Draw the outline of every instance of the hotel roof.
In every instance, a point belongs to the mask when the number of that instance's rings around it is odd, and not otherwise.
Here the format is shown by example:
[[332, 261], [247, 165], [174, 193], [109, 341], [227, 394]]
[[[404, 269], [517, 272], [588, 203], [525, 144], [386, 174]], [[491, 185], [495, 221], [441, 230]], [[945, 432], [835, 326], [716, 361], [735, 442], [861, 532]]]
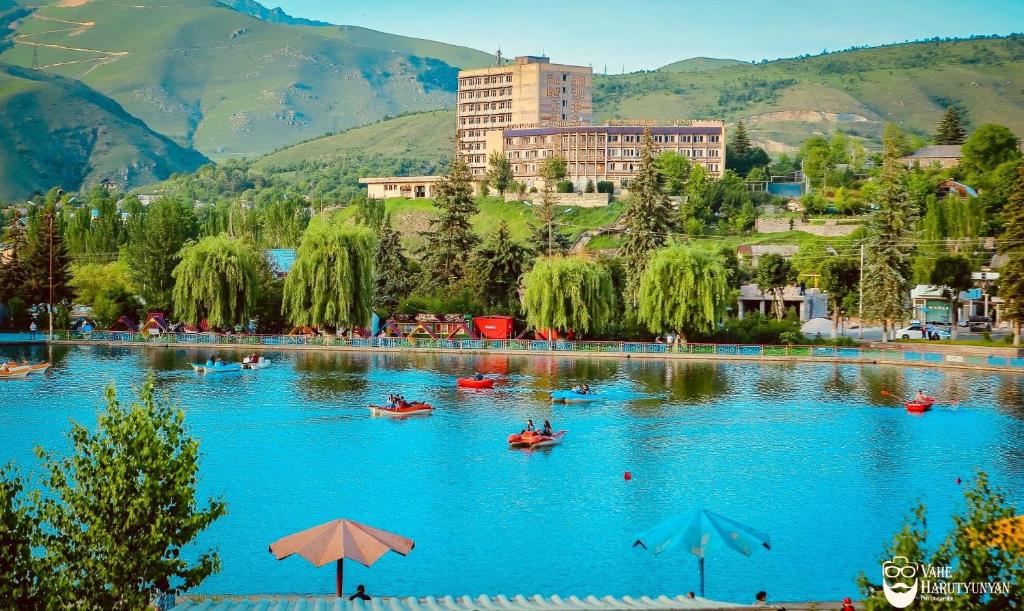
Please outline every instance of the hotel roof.
[[563, 598], [556, 595], [548, 597], [519, 595], [512, 597], [483, 595], [475, 597], [384, 597], [366, 601], [350, 601], [346, 598], [322, 597], [229, 597], [206, 600], [186, 600], [172, 607], [172, 611], [593, 611], [660, 610], [686, 610], [693, 609], [714, 610], [763, 608], [682, 596], [637, 597], [625, 596], [620, 598], [589, 596], [583, 598], [572, 596]]
[[[641, 126], [572, 126], [570, 127], [547, 127], [516, 129], [508, 129], [504, 131], [504, 137], [547, 135], [567, 133], [596, 133], [619, 134], [641, 134], [649, 127]], [[724, 126], [649, 126], [653, 135], [678, 134], [701, 134], [708, 135], [721, 134]]]

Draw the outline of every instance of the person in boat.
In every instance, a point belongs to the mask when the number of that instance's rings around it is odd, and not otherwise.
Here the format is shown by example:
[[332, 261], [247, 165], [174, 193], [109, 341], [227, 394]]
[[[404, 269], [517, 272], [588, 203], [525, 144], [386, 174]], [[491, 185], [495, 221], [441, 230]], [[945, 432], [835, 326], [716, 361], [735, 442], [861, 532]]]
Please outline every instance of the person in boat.
[[554, 435], [554, 432], [550, 423], [549, 420], [545, 420], [543, 427], [540, 434], [544, 436], [550, 437]]
[[243, 359], [242, 363], [248, 365], [246, 364], [250, 364], [252, 361], [250, 356], [248, 355], [247, 355], [243, 357]]
[[571, 391], [575, 393], [582, 394], [582, 386], [578, 384], [575, 384], [571, 389]]
[[525, 429], [521, 431], [521, 435], [527, 432], [535, 432], [535, 427], [532, 419], [528, 419], [528, 422]]
[[923, 404], [927, 403], [929, 399], [927, 395], [925, 395], [923, 389], [919, 389], [918, 393], [914, 398], [914, 402], [919, 404]]
[[481, 381], [484, 380], [484, 375], [483, 377], [482, 373], [477, 372], [475, 375], [474, 379], [477, 381]]
[[590, 392], [589, 386], [587, 384], [583, 384], [579, 386], [579, 390], [577, 392], [580, 394], [589, 394]]
[[213, 367], [215, 365], [216, 359], [215, 355], [210, 355], [207, 360], [205, 364], [209, 367]]

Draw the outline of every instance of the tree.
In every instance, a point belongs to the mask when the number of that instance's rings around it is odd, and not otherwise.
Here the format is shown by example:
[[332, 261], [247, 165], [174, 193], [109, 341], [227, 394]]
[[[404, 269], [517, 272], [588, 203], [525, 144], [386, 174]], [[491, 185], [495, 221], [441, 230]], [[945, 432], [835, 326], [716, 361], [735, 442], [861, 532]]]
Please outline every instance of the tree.
[[196, 236], [196, 220], [192, 206], [188, 201], [164, 197], [151, 203], [132, 231], [125, 254], [131, 278], [149, 309], [167, 312], [171, 310], [174, 282], [172, 273], [180, 261], [180, 252], [186, 241]]
[[202, 238], [199, 242], [187, 244], [182, 250], [180, 262], [172, 274], [175, 280], [173, 295], [177, 315], [180, 319], [197, 325], [205, 319], [211, 328], [223, 328], [246, 323], [254, 311], [261, 285], [259, 271], [261, 254], [240, 240], [221, 235]]
[[559, 247], [560, 237], [556, 231], [554, 216], [555, 199], [553, 195], [556, 184], [567, 176], [567, 161], [557, 154], [546, 159], [540, 166], [538, 174], [543, 180], [542, 203], [537, 215], [541, 222], [537, 230], [537, 238], [538, 250], [552, 256], [555, 252], [565, 250]]
[[707, 251], [680, 245], [661, 249], [653, 254], [641, 278], [639, 289], [638, 320], [646, 325], [651, 332], [658, 333], [675, 331], [683, 341], [695, 334], [709, 334], [713, 333], [726, 305], [729, 289], [729, 271], [721, 258]]
[[879, 179], [878, 202], [879, 208], [871, 217], [867, 225], [866, 252], [864, 272], [864, 315], [866, 319], [880, 321], [883, 328], [883, 342], [887, 340], [892, 324], [906, 319], [905, 300], [909, 292], [912, 279], [911, 258], [916, 247], [914, 239], [918, 221], [918, 211], [909, 198], [906, 183], [906, 170], [899, 163], [899, 137], [889, 137], [884, 140], [883, 167]]
[[790, 261], [775, 253], [769, 253], [760, 257], [752, 275], [752, 279], [762, 293], [768, 295], [772, 295], [777, 319], [781, 320], [785, 315], [785, 309], [783, 292], [785, 287], [795, 281], [797, 274]]
[[310, 224], [303, 236], [302, 243], [298, 249], [295, 263], [284, 284], [282, 312], [292, 325], [313, 326], [329, 325], [339, 329], [356, 326], [366, 327], [370, 321], [374, 278], [373, 271], [373, 257], [375, 252], [374, 235], [368, 228], [347, 226], [336, 217], [316, 217]]
[[883, 130], [883, 143], [885, 150], [882, 155], [895, 155], [896, 158], [904, 156], [912, 152], [915, 148], [905, 131], [898, 125], [894, 123], [886, 123]]
[[929, 279], [932, 286], [941, 287], [943, 296], [951, 301], [951, 337], [954, 341], [957, 337], [960, 297], [960, 293], [973, 287], [972, 270], [971, 262], [963, 256], [957, 256], [941, 255], [935, 261]]
[[70, 260], [63, 239], [60, 216], [57, 210], [57, 202], [48, 197], [47, 203], [41, 208], [36, 208], [30, 216], [27, 227], [24, 254], [22, 262], [24, 284], [20, 293], [30, 305], [65, 303], [71, 296], [71, 290], [68, 284], [70, 280]]
[[733, 154], [738, 158], [742, 159], [745, 158], [752, 148], [751, 143], [744, 124], [740, 119], [732, 133], [732, 137], [729, 145], [732, 149]]
[[25, 279], [25, 271], [22, 259], [25, 251], [25, 236], [18, 213], [16, 210], [0, 238], [6, 244], [10, 245], [9, 257], [0, 268], [0, 303], [7, 303], [12, 299], [23, 294]]
[[530, 250], [512, 239], [509, 224], [503, 220], [494, 233], [479, 247], [474, 255], [474, 275], [480, 285], [480, 293], [488, 307], [500, 310], [511, 315], [517, 307], [518, 297], [519, 281], [530, 258]]
[[24, 482], [9, 464], [0, 470], [0, 539], [3, 543], [3, 550], [0, 554], [0, 601], [11, 609], [43, 609], [46, 596], [42, 590], [45, 585], [38, 580], [38, 560], [32, 553], [33, 546], [38, 543], [38, 513], [35, 507], [23, 500]]
[[410, 289], [410, 267], [401, 242], [401, 237], [392, 227], [390, 217], [387, 217], [380, 228], [374, 260], [374, 286], [373, 305], [379, 314], [389, 314], [394, 312]]
[[962, 153], [961, 166], [967, 176], [979, 176], [991, 171], [1004, 162], [1016, 160], [1021, 158], [1020, 141], [1009, 129], [1001, 125], [993, 124], [986, 124], [981, 126], [971, 134], [964, 143], [961, 149]]
[[860, 269], [857, 261], [850, 257], [832, 257], [825, 260], [820, 266], [821, 282], [821, 287], [828, 295], [832, 303], [833, 315], [831, 336], [832, 340], [837, 338], [842, 304], [849, 295], [853, 294], [859, 283]]
[[387, 215], [385, 203], [383, 200], [375, 198], [368, 198], [361, 194], [352, 199], [351, 205], [356, 205], [356, 222], [368, 228], [375, 233], [380, 231]]
[[531, 269], [523, 278], [523, 291], [522, 302], [528, 324], [536, 330], [574, 331], [579, 334], [601, 331], [611, 323], [615, 301], [611, 275], [608, 270], [597, 262], [579, 256], [565, 257], [557, 255], [538, 258]]
[[964, 127], [959, 113], [955, 107], [949, 105], [944, 113], [937, 127], [934, 140], [937, 145], [960, 145], [964, 144], [966, 137], [966, 131]]
[[430, 231], [423, 234], [427, 242], [422, 252], [423, 275], [422, 283], [430, 287], [443, 289], [452, 287], [465, 276], [470, 256], [479, 239], [473, 232], [470, 220], [478, 211], [473, 195], [473, 183], [468, 165], [460, 158], [453, 162], [450, 173], [442, 178], [437, 185], [435, 205], [441, 213], [430, 220]]
[[1024, 165], [1021, 165], [1013, 182], [1001, 214], [1003, 232], [997, 243], [1000, 252], [1009, 255], [1009, 260], [1002, 270], [998, 289], [1000, 296], [1006, 300], [1002, 314], [1014, 322], [1014, 346], [1021, 346], [1021, 328], [1024, 321]]
[[622, 219], [626, 232], [621, 254], [625, 262], [626, 280], [624, 300], [628, 308], [636, 305], [640, 279], [648, 260], [650, 253], [666, 244], [670, 233], [674, 228], [674, 213], [668, 196], [661, 189], [658, 170], [653, 153], [654, 147], [651, 131], [648, 127], [644, 133], [638, 168], [635, 176], [630, 182], [630, 198]]
[[676, 196], [682, 195], [692, 168], [691, 162], [684, 156], [674, 151], [664, 151], [656, 157], [658, 172], [668, 194]]
[[489, 157], [487, 179], [489, 185], [498, 191], [501, 196], [504, 196], [505, 191], [509, 189], [514, 177], [510, 160], [500, 151], [495, 150]]
[[156, 398], [152, 375], [141, 387], [138, 400], [127, 407], [118, 401], [113, 385], [106, 392], [107, 403], [93, 432], [74, 422], [69, 437], [73, 453], [63, 457], [38, 449], [46, 474], [44, 481], [50, 492], [40, 498], [42, 579], [49, 587], [48, 608], [143, 609], [158, 593], [181, 593], [197, 586], [220, 567], [216, 551], [182, 553], [204, 529], [227, 512], [224, 501], [209, 498], [202, 506], [196, 501], [200, 443], [189, 435], [182, 410]]
[[103, 292], [115, 287], [131, 294], [136, 294], [136, 289], [131, 281], [127, 265], [122, 259], [109, 263], [82, 263], [73, 265], [71, 269], [71, 279], [68, 284], [73, 290], [75, 303], [91, 307]]

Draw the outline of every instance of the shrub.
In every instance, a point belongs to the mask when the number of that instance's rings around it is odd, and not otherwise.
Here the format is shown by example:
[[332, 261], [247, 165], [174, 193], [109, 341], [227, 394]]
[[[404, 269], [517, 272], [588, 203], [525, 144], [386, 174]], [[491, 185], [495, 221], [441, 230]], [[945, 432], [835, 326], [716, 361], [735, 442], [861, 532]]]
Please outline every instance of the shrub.
[[575, 189], [574, 184], [570, 181], [566, 180], [562, 180], [557, 182], [556, 188], [556, 192], [561, 193], [574, 193]]
[[610, 181], [599, 181], [596, 186], [598, 193], [614, 194], [614, 183]]
[[799, 329], [799, 324], [789, 320], [778, 320], [772, 317], [766, 317], [755, 313], [742, 318], [730, 318], [712, 335], [705, 339], [718, 343], [741, 344], [770, 344], [789, 343], [785, 340], [800, 344], [807, 343]]
[[588, 179], [585, 186], [584, 191], [586, 193], [594, 193], [595, 191], [595, 185], [593, 181], [593, 180]]

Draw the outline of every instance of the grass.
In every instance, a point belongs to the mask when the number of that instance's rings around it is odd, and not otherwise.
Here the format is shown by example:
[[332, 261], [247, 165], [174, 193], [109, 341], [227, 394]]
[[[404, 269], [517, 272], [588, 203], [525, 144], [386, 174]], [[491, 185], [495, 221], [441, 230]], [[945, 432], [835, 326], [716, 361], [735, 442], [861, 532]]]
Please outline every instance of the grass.
[[946, 340], [933, 340], [913, 339], [909, 340], [897, 339], [891, 341], [907, 344], [941, 345], [964, 346], [997, 347], [1007, 348], [1012, 346], [1012, 334], [999, 339], [968, 339]]

